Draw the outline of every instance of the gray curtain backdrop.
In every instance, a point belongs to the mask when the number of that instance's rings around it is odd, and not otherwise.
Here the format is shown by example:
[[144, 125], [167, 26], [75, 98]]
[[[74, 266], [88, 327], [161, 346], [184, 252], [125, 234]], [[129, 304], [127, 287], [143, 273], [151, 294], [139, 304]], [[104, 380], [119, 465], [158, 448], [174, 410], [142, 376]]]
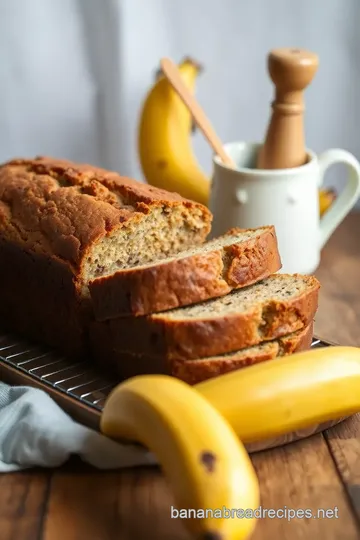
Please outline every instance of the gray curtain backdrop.
[[[224, 142], [235, 140], [262, 141], [269, 117], [272, 88], [266, 69], [266, 55], [271, 48], [283, 46], [303, 47], [318, 52], [321, 66], [306, 94], [306, 126], [307, 146], [318, 152], [334, 146], [344, 148], [360, 157], [360, 0], [186, 0], [0, 0], [0, 161], [16, 156], [50, 155], [98, 164], [141, 179], [136, 150], [136, 133], [139, 108], [146, 92], [151, 84], [160, 56], [169, 56], [178, 62], [184, 55], [191, 55], [204, 64], [205, 70], [198, 80], [197, 95]], [[198, 132], [194, 137], [194, 148], [202, 166], [211, 173], [211, 152]], [[331, 171], [327, 184], [341, 182], [343, 170]]]

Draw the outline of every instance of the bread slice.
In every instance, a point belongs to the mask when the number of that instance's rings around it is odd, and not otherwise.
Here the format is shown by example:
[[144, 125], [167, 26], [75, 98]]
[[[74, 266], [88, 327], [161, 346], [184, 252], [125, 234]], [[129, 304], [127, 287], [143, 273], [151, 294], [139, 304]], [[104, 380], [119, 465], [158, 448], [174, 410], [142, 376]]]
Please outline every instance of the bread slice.
[[310, 324], [315, 314], [318, 304], [318, 293], [320, 285], [316, 277], [299, 275], [275, 274], [254, 285], [236, 290], [223, 297], [186, 307], [143, 317], [132, 317], [113, 319], [103, 323], [109, 326], [110, 336], [115, 350], [166, 358], [184, 360], [207, 357], [226, 353], [258, 344], [263, 341], [274, 339], [301, 329]]
[[312, 343], [313, 331], [313, 323], [304, 328], [286, 336], [254, 346], [221, 356], [216, 356], [195, 360], [177, 361], [173, 361], [172, 366], [171, 374], [176, 377], [192, 385], [205, 380], [211, 378], [261, 362], [309, 349]]
[[96, 319], [101, 321], [126, 315], [143, 315], [160, 312], [226, 295], [233, 289], [250, 285], [280, 270], [281, 263], [274, 226], [269, 226], [256, 229], [232, 229], [222, 236], [207, 243], [182, 252], [174, 257], [163, 259], [148, 265], [119, 271], [90, 281], [89, 288]]
[[254, 364], [308, 349], [311, 345], [313, 333], [313, 323], [311, 322], [307, 327], [272, 341], [264, 342], [258, 345], [227, 354], [200, 359], [181, 361], [167, 361], [158, 357], [151, 357], [147, 355], [138, 355], [130, 353], [123, 353], [112, 350], [111, 343], [104, 332], [104, 327], [95, 324], [93, 338], [96, 362], [113, 374], [117, 376], [120, 381], [138, 375], [159, 373], [172, 375], [192, 385], [202, 381], [234, 370], [243, 368]]

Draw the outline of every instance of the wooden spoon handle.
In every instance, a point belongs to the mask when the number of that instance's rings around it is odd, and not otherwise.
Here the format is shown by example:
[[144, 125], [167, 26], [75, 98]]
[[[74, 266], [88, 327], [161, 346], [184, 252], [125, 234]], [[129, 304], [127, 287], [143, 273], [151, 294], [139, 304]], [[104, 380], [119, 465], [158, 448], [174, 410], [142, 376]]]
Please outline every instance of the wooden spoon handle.
[[181, 77], [181, 75], [175, 63], [168, 58], [163, 58], [161, 61], [161, 69], [165, 76], [188, 109], [198, 127], [202, 132], [216, 154], [219, 155], [223, 162], [230, 167], [235, 168], [235, 164], [225, 151], [222, 143], [204, 112], [195, 98], [191, 94], [186, 87]]

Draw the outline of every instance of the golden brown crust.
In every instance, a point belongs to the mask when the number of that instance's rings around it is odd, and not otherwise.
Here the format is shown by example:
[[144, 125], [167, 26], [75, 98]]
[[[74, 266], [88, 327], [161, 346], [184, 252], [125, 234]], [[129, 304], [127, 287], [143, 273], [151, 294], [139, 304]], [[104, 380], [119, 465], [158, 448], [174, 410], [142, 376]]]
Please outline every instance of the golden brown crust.
[[204, 206], [184, 199], [180, 195], [162, 190], [96, 167], [50, 158], [41, 157], [30, 160], [22, 159], [13, 160], [0, 166], [0, 226], [2, 236], [32, 251], [63, 259], [76, 269], [80, 268], [82, 260], [95, 241], [131, 221], [138, 221], [154, 207], [164, 205], [170, 208], [180, 205], [190, 208], [199, 208], [210, 228], [211, 214]]
[[[211, 251], [165, 262], [160, 262], [156, 265], [119, 271], [109, 276], [102, 277], [90, 282], [89, 288], [93, 303], [95, 317], [101, 321], [125, 315], [146, 315], [192, 304], [228, 294], [232, 289], [250, 285], [280, 270], [281, 264], [274, 227], [267, 227], [259, 236], [221, 248], [215, 248]], [[235, 235], [245, 231], [233, 228], [229, 234]]]
[[297, 352], [308, 350], [311, 346], [313, 340], [314, 328], [314, 321], [312, 320], [310, 324], [304, 329], [281, 338], [279, 338], [279, 343], [280, 347], [279, 356], [285, 356], [292, 353]]
[[267, 342], [264, 348], [255, 352], [251, 348], [231, 354], [230, 358], [225, 356], [221, 357], [215, 357], [204, 359], [181, 361], [173, 361], [172, 365], [171, 374], [176, 377], [192, 385], [211, 378], [242, 368], [273, 359], [279, 356], [283, 356], [309, 349], [311, 345], [313, 334], [313, 325], [312, 323], [304, 329], [274, 341]]
[[134, 318], [120, 318], [107, 321], [101, 324], [108, 324], [112, 338], [114, 349], [120, 351], [130, 351], [137, 354], [148, 354], [152, 356], [160, 356], [170, 359], [186, 360], [224, 354], [251, 346], [286, 335], [308, 326], [314, 317], [318, 306], [318, 295], [320, 284], [314, 276], [306, 276], [307, 289], [296, 297], [281, 301], [271, 301], [260, 303], [250, 311], [198, 319], [194, 318], [174, 319], [167, 318], [166, 313]]
[[305, 350], [310, 348], [313, 335], [313, 321], [308, 326], [292, 334], [267, 342], [261, 347], [257, 346], [232, 353], [228, 356], [217, 356], [210, 358], [181, 361], [177, 360], [168, 361], [163, 358], [114, 351], [106, 327], [100, 323], [92, 323], [92, 339], [94, 359], [101, 367], [116, 375], [120, 381], [141, 374], [167, 374], [179, 378], [192, 385], [207, 379], [258, 363]]
[[[282, 265], [279, 252], [276, 234], [274, 225], [263, 229], [265, 229], [263, 234], [255, 238], [251, 238], [246, 242], [231, 245], [225, 248], [228, 261], [227, 271], [224, 277], [230, 286], [236, 287], [240, 284], [244, 286], [253, 284], [280, 270]], [[228, 234], [235, 234], [241, 230], [231, 229]]]

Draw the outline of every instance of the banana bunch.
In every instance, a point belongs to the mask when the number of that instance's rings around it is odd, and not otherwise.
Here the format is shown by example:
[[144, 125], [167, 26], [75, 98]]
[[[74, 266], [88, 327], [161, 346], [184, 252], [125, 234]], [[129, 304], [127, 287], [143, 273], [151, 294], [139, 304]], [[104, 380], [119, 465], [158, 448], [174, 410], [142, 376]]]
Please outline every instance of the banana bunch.
[[[117, 386], [108, 398], [102, 414], [101, 431], [110, 438], [140, 442], [154, 452], [171, 482], [177, 507], [184, 510], [253, 509], [259, 506], [259, 485], [250, 461], [242, 444], [269, 438], [355, 413], [360, 410], [360, 348], [333, 346], [325, 348], [305, 351], [252, 366], [214, 378], [191, 387], [171, 376], [149, 375], [135, 377]], [[195, 514], [198, 518], [184, 521], [199, 538], [215, 538], [244, 540], [250, 536], [255, 526], [254, 519], [222, 518]]]
[[[146, 97], [141, 111], [138, 135], [138, 152], [143, 173], [148, 183], [152, 185], [169, 191], [176, 192], [186, 198], [208, 205], [210, 184], [209, 179], [201, 169], [193, 152], [191, 141], [192, 121], [191, 116], [186, 107], [164, 77], [160, 75]], [[194, 92], [196, 79], [200, 70], [200, 65], [188, 58], [180, 63], [179, 68], [184, 81], [190, 91]], [[334, 200], [335, 194], [333, 190], [319, 190], [320, 217], [326, 212]]]

